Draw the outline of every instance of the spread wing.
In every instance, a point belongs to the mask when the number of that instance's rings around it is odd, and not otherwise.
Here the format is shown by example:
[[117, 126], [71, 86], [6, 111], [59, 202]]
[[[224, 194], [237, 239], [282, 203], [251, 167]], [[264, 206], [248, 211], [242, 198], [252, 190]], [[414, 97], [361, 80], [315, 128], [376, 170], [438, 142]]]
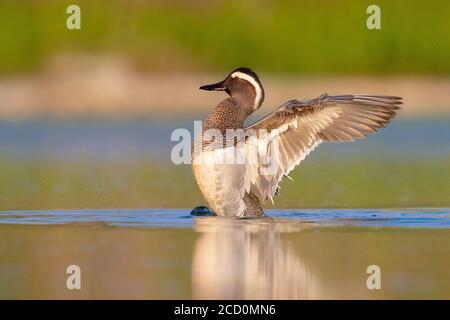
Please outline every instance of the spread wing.
[[253, 193], [262, 201], [273, 198], [283, 177], [288, 175], [316, 146], [325, 141], [335, 142], [352, 141], [356, 139], [361, 139], [383, 127], [395, 116], [403, 98], [391, 96], [365, 95], [360, 94], [332, 96], [325, 94], [317, 98], [309, 100], [290, 100], [261, 120], [245, 128], [247, 138], [245, 144], [247, 158], [244, 181], [245, 191]]

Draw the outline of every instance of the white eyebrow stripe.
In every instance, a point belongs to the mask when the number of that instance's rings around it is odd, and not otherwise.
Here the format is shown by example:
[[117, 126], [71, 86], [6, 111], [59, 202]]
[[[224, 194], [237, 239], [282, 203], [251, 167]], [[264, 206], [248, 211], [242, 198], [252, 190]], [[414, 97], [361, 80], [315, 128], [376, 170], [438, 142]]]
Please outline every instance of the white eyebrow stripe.
[[237, 71], [238, 72], [234, 72], [231, 76], [233, 78], [237, 78], [235, 77], [248, 81], [254, 87], [256, 94], [255, 100], [254, 102], [253, 109], [256, 109], [259, 105], [262, 98], [262, 89], [260, 84], [251, 76], [245, 73]]

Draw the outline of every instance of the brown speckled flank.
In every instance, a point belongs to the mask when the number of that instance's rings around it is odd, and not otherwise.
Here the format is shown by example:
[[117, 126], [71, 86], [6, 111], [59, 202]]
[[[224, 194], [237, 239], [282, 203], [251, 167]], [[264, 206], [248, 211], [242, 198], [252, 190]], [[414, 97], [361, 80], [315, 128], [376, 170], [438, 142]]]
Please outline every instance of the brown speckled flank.
[[[273, 201], [273, 197], [278, 193], [280, 181], [286, 176], [316, 147], [323, 142], [335, 142], [352, 141], [363, 138], [383, 127], [397, 114], [402, 98], [394, 96], [353, 94], [332, 96], [325, 94], [315, 99], [301, 100], [290, 100], [259, 121], [247, 127], [243, 125], [246, 118], [261, 106], [264, 100], [264, 90], [258, 77], [253, 71], [247, 68], [238, 68], [232, 72], [222, 81], [215, 84], [203, 86], [199, 89], [211, 91], [225, 91], [231, 96], [220, 102], [203, 123], [202, 132], [196, 140], [201, 139], [205, 147], [205, 142], [202, 138], [205, 132], [211, 129], [218, 130], [225, 136], [227, 129], [242, 129], [246, 135], [243, 143], [246, 161], [242, 163], [224, 163], [195, 161], [200, 153], [193, 153], [193, 171], [200, 189], [213, 212], [220, 216], [263, 216], [262, 203], [267, 200]], [[202, 157], [211, 159], [224, 152], [224, 144], [214, 149], [203, 150]], [[251, 146], [255, 144], [265, 150], [271, 150], [272, 154], [259, 154]], [[272, 135], [271, 140], [264, 139], [257, 133], [261, 128]], [[268, 172], [263, 170], [270, 162], [272, 170]], [[232, 143], [227, 149], [236, 147]]]

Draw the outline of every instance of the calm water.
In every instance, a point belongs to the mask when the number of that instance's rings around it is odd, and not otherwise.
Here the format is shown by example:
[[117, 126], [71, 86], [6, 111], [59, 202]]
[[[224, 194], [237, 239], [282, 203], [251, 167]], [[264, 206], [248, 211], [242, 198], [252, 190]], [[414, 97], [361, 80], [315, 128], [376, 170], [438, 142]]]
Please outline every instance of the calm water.
[[[215, 299], [222, 298], [244, 299], [275, 298], [298, 299], [356, 298], [360, 299], [399, 298], [450, 298], [450, 209], [336, 210], [269, 210], [267, 219], [229, 219], [214, 217], [190, 217], [190, 210], [151, 209], [147, 210], [29, 211], [0, 211], [0, 298], [122, 298], [150, 299], [173, 298]], [[192, 130], [192, 122], [125, 121], [121, 122], [81, 121], [69, 122], [35, 121], [31, 122], [0, 122], [0, 153], [4, 159], [48, 159], [64, 164], [66, 160], [128, 160], [150, 158], [169, 162], [171, 147], [176, 143], [170, 141], [171, 130], [181, 127]], [[446, 159], [450, 153], [450, 119], [432, 120], [416, 120], [398, 119], [389, 127], [363, 141], [350, 144], [326, 145], [315, 151], [316, 159], [333, 157], [368, 158], [374, 161], [389, 158], [393, 164], [406, 163], [413, 159]], [[49, 193], [39, 193], [40, 188], [46, 189], [47, 176], [40, 173], [34, 175], [17, 167], [10, 177], [5, 169], [3, 177], [10, 179], [3, 187], [3, 201], [18, 201], [18, 208], [31, 200], [40, 202], [33, 207], [64, 207], [65, 201], [51, 202], [71, 194], [58, 192], [65, 186], [77, 194], [92, 193], [103, 185], [99, 181], [70, 188], [67, 181], [48, 183]], [[96, 192], [93, 197], [108, 199], [106, 207], [112, 203], [112, 195], [126, 199], [135, 196], [150, 197], [155, 195], [139, 191], [140, 181], [126, 180], [120, 173], [104, 186], [125, 182], [124, 188], [108, 193]], [[388, 171], [394, 180], [379, 180], [380, 191], [389, 188], [412, 197], [416, 193], [406, 193], [407, 187], [424, 184], [424, 173], [414, 171], [414, 179], [404, 178], [399, 185], [394, 171]], [[80, 266], [82, 274], [82, 289], [69, 291], [66, 287], [66, 267], [74, 264]], [[371, 264], [381, 267], [381, 290], [369, 290], [366, 285], [367, 269]], [[172, 180], [154, 181], [156, 197], [171, 199], [173, 191]], [[429, 177], [431, 194], [445, 194], [446, 185], [436, 188], [437, 181], [445, 178], [445, 171], [438, 171], [440, 177]], [[11, 190], [11, 185], [20, 178], [24, 181]], [[311, 188], [320, 177], [313, 176]], [[141, 184], [146, 186], [153, 181], [148, 179]], [[11, 200], [10, 192], [20, 196]], [[172, 191], [161, 195], [160, 189]], [[75, 197], [74, 204], [82, 203]]]
[[[114, 159], [127, 160], [145, 157], [151, 157], [169, 162], [171, 149], [177, 143], [170, 140], [172, 131], [178, 128], [185, 128], [193, 132], [193, 121], [58, 121], [42, 121], [0, 122], [0, 154], [9, 156], [30, 158], [35, 157], [41, 157], [63, 159]], [[450, 154], [450, 145], [448, 141], [450, 134], [450, 118], [436, 119], [400, 119], [395, 120], [392, 124], [375, 135], [370, 136], [362, 141], [344, 144], [328, 144], [317, 149], [314, 153], [326, 157], [330, 155], [337, 156], [372, 156], [405, 158], [416, 157], [435, 157]]]
[[[191, 217], [188, 210], [155, 210], [52, 211], [0, 212], [0, 298], [135, 298], [139, 299], [174, 298], [214, 299], [219, 298], [248, 299], [273, 298], [300, 299], [355, 298], [365, 299], [378, 298], [450, 298], [450, 209], [370, 210], [268, 210], [268, 217], [256, 219], [234, 219], [214, 217]], [[82, 290], [66, 290], [66, 267], [73, 264], [80, 266], [82, 274]], [[381, 267], [381, 290], [368, 290], [366, 284], [368, 275], [366, 270], [371, 264]]]

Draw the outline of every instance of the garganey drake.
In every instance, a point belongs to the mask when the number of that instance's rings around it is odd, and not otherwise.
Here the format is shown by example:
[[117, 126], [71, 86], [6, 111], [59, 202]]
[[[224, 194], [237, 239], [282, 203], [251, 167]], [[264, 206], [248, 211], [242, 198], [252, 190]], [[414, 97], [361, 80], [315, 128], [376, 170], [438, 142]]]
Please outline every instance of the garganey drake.
[[219, 216], [264, 216], [262, 204], [269, 199], [273, 202], [274, 195], [278, 193], [279, 183], [316, 147], [323, 142], [340, 142], [361, 139], [383, 127], [390, 122], [400, 107], [402, 98], [394, 96], [357, 94], [341, 95], [333, 95], [324, 94], [314, 99], [290, 100], [262, 119], [248, 126], [244, 126], [244, 121], [256, 110], [261, 107], [264, 100], [264, 89], [256, 73], [249, 69], [241, 67], [233, 71], [221, 82], [200, 87], [203, 90], [224, 91], [230, 96], [219, 103], [203, 123], [201, 132], [194, 140], [192, 159], [193, 171], [199, 187], [212, 211]]

